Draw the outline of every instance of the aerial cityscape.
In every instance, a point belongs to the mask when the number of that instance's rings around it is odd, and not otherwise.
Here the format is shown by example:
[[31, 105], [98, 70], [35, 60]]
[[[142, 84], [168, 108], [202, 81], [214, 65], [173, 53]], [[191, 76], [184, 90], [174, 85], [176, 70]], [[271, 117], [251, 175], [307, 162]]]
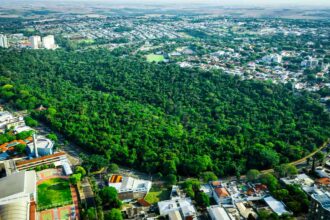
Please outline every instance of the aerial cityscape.
[[284, 1], [206, 0], [151, 1], [75, 0], [1, 0], [0, 5], [0, 220], [251, 220], [330, 220], [330, 2], [323, 0]]

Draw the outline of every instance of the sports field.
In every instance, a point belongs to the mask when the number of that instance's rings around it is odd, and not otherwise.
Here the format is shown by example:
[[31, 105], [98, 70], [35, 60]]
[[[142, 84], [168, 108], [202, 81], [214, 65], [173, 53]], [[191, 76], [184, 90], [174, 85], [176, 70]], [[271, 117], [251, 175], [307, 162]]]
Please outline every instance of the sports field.
[[38, 186], [37, 196], [38, 200], [38, 209], [40, 210], [47, 209], [60, 206], [65, 205], [72, 203], [72, 199], [70, 187], [68, 180], [63, 179], [59, 178], [54, 178], [45, 181], [39, 185]]
[[164, 57], [163, 55], [149, 54], [146, 56], [147, 61], [150, 62], [160, 62], [164, 61]]

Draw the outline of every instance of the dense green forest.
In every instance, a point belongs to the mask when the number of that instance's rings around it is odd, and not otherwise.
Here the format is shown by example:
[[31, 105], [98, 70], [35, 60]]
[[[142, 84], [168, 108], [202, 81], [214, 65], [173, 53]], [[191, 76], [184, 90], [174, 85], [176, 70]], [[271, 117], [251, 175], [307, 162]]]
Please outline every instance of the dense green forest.
[[48, 107], [47, 111], [33, 111], [31, 115], [48, 123], [51, 127], [91, 152], [101, 155], [113, 162], [136, 167], [148, 172], [160, 172], [164, 175], [174, 174], [189, 175], [197, 175], [201, 172], [210, 170], [221, 176], [242, 173], [251, 168], [263, 169], [303, 157], [325, 141], [330, 136], [330, 116], [321, 105], [316, 102], [310, 94], [293, 94], [290, 85], [276, 85], [270, 82], [243, 81], [236, 77], [224, 74], [218, 71], [208, 72], [195, 69], [185, 69], [169, 64], [150, 64], [137, 57], [115, 57], [108, 50], [99, 49], [71, 52], [60, 50], [53, 51], [41, 50], [0, 50], [0, 94], [3, 99], [20, 109], [34, 109], [41, 104]]

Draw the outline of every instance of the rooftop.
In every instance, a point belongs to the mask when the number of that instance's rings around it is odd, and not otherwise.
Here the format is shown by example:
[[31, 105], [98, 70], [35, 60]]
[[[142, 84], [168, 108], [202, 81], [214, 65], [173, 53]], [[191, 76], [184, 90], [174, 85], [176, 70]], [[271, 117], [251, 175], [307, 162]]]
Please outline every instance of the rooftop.
[[264, 199], [267, 204], [276, 214], [280, 216], [281, 215], [287, 213], [289, 213], [286, 209], [283, 203], [277, 200], [271, 196], [269, 196], [265, 198]]
[[330, 212], [330, 194], [329, 192], [325, 192], [321, 190], [317, 189], [319, 190], [315, 190], [313, 194], [311, 195], [313, 199], [317, 200], [322, 206], [323, 208], [329, 210]]
[[207, 208], [208, 211], [211, 216], [218, 220], [230, 220], [230, 219], [227, 213], [224, 208], [218, 205], [214, 206], [211, 206]]
[[36, 189], [36, 175], [35, 171], [21, 171], [23, 172], [18, 172], [14, 173], [11, 175], [0, 179], [0, 189], [6, 189], [4, 190], [0, 190], [0, 205], [11, 203], [15, 201], [20, 201], [25, 199], [30, 200], [30, 195], [31, 193], [35, 193]]

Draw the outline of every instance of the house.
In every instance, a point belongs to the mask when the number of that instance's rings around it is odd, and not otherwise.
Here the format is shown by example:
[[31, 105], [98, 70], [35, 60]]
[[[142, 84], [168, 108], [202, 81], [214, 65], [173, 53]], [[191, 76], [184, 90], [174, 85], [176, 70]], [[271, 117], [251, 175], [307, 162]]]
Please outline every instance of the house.
[[232, 199], [229, 193], [225, 187], [222, 183], [221, 181], [214, 181], [210, 184], [212, 188], [212, 196], [217, 203], [218, 204], [232, 204]]
[[285, 205], [281, 202], [277, 200], [271, 196], [267, 196], [269, 197], [265, 197], [264, 200], [269, 207], [270, 207], [273, 212], [274, 212], [279, 216], [280, 216], [287, 213], [287, 214], [291, 214], [288, 210], [287, 212]]
[[174, 199], [158, 202], [158, 206], [159, 210], [161, 216], [169, 216], [171, 212], [172, 213], [171, 215], [173, 218], [175, 210], [176, 211], [179, 212], [183, 220], [184, 219], [196, 219], [196, 212], [195, 207], [194, 207], [190, 198], [172, 198]]
[[131, 177], [126, 177], [119, 175], [111, 175], [108, 181], [108, 185], [113, 187], [117, 190], [119, 198], [122, 200], [129, 200], [141, 198], [144, 198], [151, 188], [152, 184], [152, 182], [147, 180], [136, 179]]
[[212, 220], [231, 220], [231, 219], [228, 214], [225, 210], [224, 208], [219, 205], [213, 205], [215, 206], [211, 206], [207, 208], [208, 213], [211, 219]]
[[235, 204], [241, 216], [245, 219], [249, 219], [254, 218], [252, 219], [257, 219], [257, 215], [254, 211], [252, 207], [247, 207], [247, 203], [241, 202], [239, 202]]

